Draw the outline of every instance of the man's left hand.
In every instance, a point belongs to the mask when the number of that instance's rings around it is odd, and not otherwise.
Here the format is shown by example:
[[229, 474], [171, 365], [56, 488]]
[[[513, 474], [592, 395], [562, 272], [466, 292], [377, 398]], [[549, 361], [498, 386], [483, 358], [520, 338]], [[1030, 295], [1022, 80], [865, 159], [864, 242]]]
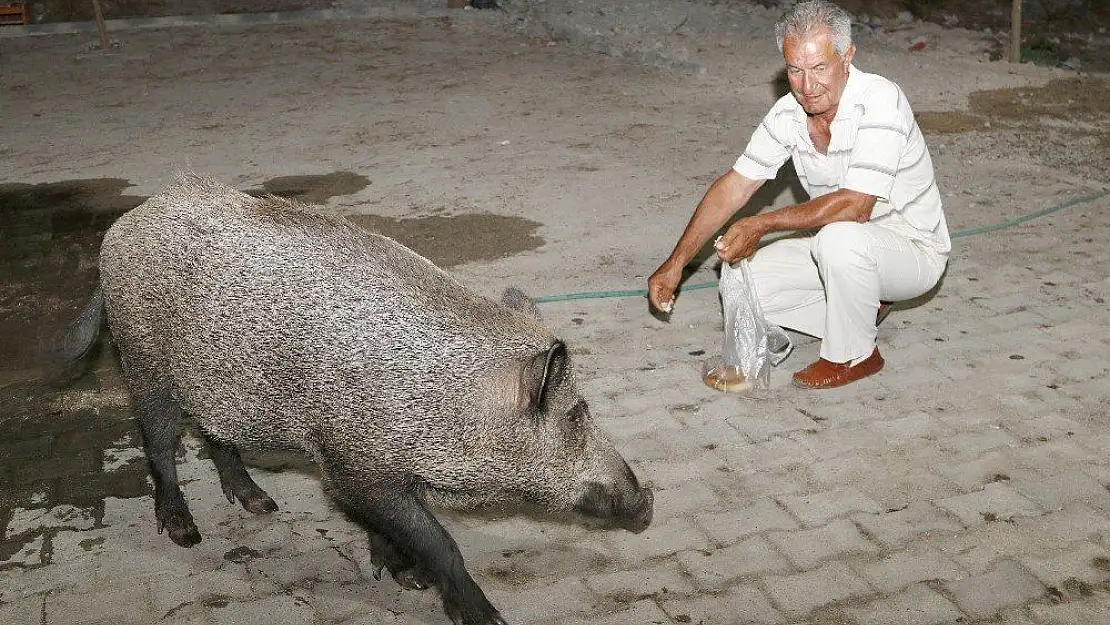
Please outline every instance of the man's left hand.
[[720, 259], [725, 262], [734, 263], [753, 254], [762, 237], [767, 233], [753, 216], [736, 221], [726, 232], [715, 241], [714, 246]]

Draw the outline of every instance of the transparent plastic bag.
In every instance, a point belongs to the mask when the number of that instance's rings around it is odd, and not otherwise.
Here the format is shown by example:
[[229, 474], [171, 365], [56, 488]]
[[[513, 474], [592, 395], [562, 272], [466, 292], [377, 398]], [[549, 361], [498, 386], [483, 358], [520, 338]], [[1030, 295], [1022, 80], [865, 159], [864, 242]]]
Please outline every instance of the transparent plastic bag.
[[781, 328], [766, 322], [750, 275], [749, 260], [743, 259], [734, 265], [726, 263], [721, 267], [720, 289], [725, 327], [722, 358], [715, 362], [708, 363], [703, 374], [704, 383], [716, 389], [726, 392], [745, 392], [752, 389], [766, 389], [770, 385], [770, 367], [774, 364], [772, 351], [778, 353], [781, 361], [790, 346], [790, 339]]

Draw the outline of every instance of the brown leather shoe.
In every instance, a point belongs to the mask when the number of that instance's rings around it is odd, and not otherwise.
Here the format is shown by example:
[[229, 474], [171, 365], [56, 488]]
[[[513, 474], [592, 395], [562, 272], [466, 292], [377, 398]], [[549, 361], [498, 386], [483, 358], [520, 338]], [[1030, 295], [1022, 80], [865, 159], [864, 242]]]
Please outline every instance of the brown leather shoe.
[[814, 363], [793, 375], [793, 384], [797, 387], [807, 389], [824, 389], [842, 386], [874, 374], [881, 370], [885, 363], [877, 347], [869, 357], [855, 366], [851, 366], [847, 363], [836, 363], [820, 358]]

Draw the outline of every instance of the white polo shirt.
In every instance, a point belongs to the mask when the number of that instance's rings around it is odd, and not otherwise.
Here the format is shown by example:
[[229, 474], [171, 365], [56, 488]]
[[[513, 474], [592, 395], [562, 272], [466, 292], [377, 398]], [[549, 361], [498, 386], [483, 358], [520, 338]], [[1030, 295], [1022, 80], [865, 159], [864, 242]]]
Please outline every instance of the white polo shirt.
[[878, 197], [870, 220], [928, 244], [936, 252], [947, 254], [952, 247], [929, 152], [905, 94], [894, 82], [880, 76], [859, 71], [853, 64], [831, 127], [831, 140], [825, 155], [817, 151], [809, 134], [807, 114], [791, 93], [777, 101], [754, 133], [747, 148], [734, 164], [734, 170], [752, 180], [773, 179], [787, 158], [791, 158], [801, 183], [812, 199], [840, 189], [849, 189]]

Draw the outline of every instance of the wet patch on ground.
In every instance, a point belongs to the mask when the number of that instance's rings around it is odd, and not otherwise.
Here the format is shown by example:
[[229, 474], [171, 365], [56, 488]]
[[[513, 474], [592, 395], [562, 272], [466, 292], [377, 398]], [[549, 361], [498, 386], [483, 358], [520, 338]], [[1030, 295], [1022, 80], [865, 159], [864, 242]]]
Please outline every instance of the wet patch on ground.
[[417, 218], [395, 219], [372, 215], [348, 215], [350, 219], [362, 227], [395, 239], [441, 267], [447, 268], [470, 262], [501, 259], [535, 249], [543, 245], [546, 241], [535, 234], [541, 224], [524, 218], [491, 214], [466, 214], [450, 216], [433, 216]]
[[1054, 80], [1041, 87], [1025, 87], [976, 91], [969, 96], [969, 109], [965, 111], [921, 112], [916, 115], [919, 123], [925, 134], [950, 134], [975, 130], [1000, 129], [1057, 122], [1069, 122], [1083, 124], [1087, 131], [1105, 137], [1110, 135], [1110, 112], [1105, 105], [1105, 95], [1110, 89], [1110, 79], [1087, 76]]
[[1110, 78], [1083, 76], [1054, 80], [1041, 87], [1025, 87], [978, 91], [969, 95], [968, 110], [961, 111], [921, 112], [917, 114], [918, 123], [925, 134], [954, 136], [954, 141], [959, 142], [961, 134], [978, 139], [978, 150], [989, 149], [993, 158], [1030, 157], [1053, 169], [1094, 181], [1105, 181], [1110, 162], [1110, 112], [1101, 101], [1110, 88]]
[[0, 352], [8, 354], [0, 369], [24, 366], [32, 358], [36, 331], [42, 317], [67, 306], [92, 293], [97, 274], [96, 259], [103, 233], [120, 215], [141, 203], [146, 198], [123, 194], [132, 185], [124, 179], [106, 178], [67, 181], [31, 185], [15, 183], [0, 184], [0, 217], [4, 224], [0, 254], [0, 271], [7, 277], [0, 285]]
[[289, 176], [273, 178], [262, 183], [261, 187], [244, 191], [256, 197], [272, 195], [313, 204], [323, 204], [333, 197], [354, 194], [368, 186], [371, 182], [364, 176], [350, 172], [335, 172], [330, 174], [320, 175]]
[[[53, 537], [60, 531], [93, 529], [102, 525], [105, 498], [131, 498], [150, 494], [145, 461], [116, 464], [111, 450], [138, 446], [139, 436], [130, 410], [124, 407], [88, 407], [72, 410], [52, 408], [49, 394], [23, 386], [15, 388], [8, 386], [0, 399], [0, 464], [0, 570], [15, 567], [32, 568], [50, 563]], [[36, 553], [21, 555], [26, 546], [41, 541]], [[11, 418], [12, 412], [25, 414], [27, 418]]]

